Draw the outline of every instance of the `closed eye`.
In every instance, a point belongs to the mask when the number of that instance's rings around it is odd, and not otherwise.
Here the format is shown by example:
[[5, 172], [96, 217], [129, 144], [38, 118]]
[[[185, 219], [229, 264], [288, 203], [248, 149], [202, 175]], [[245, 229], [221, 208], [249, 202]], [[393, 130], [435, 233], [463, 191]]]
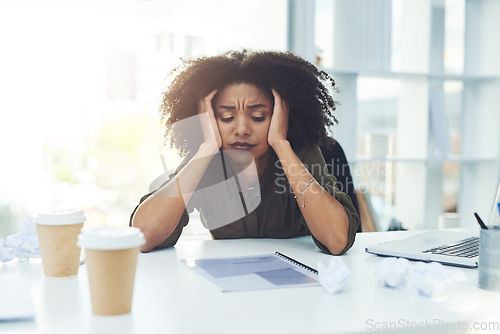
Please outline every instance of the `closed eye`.
[[220, 120], [223, 122], [231, 122], [234, 118], [234, 116], [229, 116], [231, 117], [220, 117]]
[[267, 118], [263, 117], [253, 116], [251, 117], [254, 121], [258, 122], [262, 122]]

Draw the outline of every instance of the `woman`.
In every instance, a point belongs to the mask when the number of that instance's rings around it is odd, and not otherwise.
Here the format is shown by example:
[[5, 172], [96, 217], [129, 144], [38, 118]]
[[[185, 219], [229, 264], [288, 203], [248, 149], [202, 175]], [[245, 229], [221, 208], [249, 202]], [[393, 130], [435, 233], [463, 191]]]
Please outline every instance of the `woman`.
[[146, 239], [142, 252], [173, 246], [188, 222], [188, 212], [198, 208], [202, 222], [210, 231], [214, 239], [235, 238], [287, 238], [312, 234], [314, 242], [324, 252], [337, 255], [345, 253], [353, 244], [360, 221], [349, 197], [335, 188], [335, 178], [327, 173], [326, 165], [318, 145], [327, 141], [327, 130], [337, 121], [332, 114], [335, 104], [329, 91], [336, 89], [333, 79], [310, 63], [290, 53], [272, 52], [249, 53], [244, 51], [186, 61], [174, 71], [175, 77], [163, 98], [161, 110], [168, 127], [166, 138], [186, 158], [167, 182], [157, 191], [143, 197], [131, 217], [131, 224], [142, 229]]

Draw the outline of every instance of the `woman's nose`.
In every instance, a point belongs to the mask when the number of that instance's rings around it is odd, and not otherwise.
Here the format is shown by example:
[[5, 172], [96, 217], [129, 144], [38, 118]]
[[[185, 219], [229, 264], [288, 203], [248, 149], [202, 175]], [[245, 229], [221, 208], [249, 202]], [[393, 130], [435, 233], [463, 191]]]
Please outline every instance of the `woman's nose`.
[[243, 117], [238, 117], [236, 120], [235, 134], [241, 136], [248, 136], [250, 133], [250, 128], [248, 122], [248, 120]]

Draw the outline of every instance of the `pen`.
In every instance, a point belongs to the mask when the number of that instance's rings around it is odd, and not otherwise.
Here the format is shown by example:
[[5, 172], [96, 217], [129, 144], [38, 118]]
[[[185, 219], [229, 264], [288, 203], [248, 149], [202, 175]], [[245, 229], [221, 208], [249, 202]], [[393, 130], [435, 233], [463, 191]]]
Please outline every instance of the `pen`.
[[500, 202], [498, 202], [497, 205], [498, 211], [500, 215]]
[[482, 229], [488, 229], [487, 227], [477, 213], [475, 212], [474, 214], [478, 222]]

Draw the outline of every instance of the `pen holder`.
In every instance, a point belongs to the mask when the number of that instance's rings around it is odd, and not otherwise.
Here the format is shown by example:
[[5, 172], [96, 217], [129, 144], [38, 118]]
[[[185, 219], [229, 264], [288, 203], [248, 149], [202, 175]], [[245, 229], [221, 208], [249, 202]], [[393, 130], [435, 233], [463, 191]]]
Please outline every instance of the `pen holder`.
[[478, 286], [484, 289], [496, 291], [500, 291], [500, 226], [490, 226], [486, 229], [481, 229], [480, 234], [479, 263], [479, 271]]

